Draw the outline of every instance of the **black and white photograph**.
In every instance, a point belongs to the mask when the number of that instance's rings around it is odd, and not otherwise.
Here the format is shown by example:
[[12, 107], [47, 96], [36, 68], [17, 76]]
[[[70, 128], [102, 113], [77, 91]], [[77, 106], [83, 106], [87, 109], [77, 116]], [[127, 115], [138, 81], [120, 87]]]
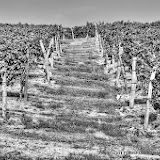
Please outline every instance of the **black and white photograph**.
[[0, 0], [0, 160], [160, 160], [160, 0]]

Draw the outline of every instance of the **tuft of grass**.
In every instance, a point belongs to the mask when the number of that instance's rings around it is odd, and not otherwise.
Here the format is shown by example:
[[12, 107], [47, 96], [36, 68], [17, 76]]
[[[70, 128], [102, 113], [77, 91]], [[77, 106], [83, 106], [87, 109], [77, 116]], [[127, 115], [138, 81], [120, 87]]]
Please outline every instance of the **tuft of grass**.
[[78, 65], [76, 66], [56, 66], [57, 71], [62, 72], [74, 72], [72, 71], [80, 72], [84, 72], [91, 73], [92, 71], [92, 67], [91, 66], [83, 65]]
[[120, 129], [119, 124], [115, 124], [117, 123], [113, 124], [102, 124], [101, 126], [101, 130], [107, 135], [114, 137], [121, 137], [125, 136], [124, 132]]
[[159, 145], [157, 143], [157, 146], [153, 144], [150, 143], [152, 142], [148, 142], [144, 143], [140, 143], [138, 144], [138, 148], [139, 148], [142, 154], [156, 155], [160, 155]]
[[38, 108], [44, 109], [48, 108], [55, 109], [62, 108], [63, 106], [63, 104], [59, 103], [51, 102], [53, 103], [50, 102], [44, 105], [42, 102], [39, 102], [34, 105]]
[[108, 81], [109, 77], [107, 75], [96, 73], [98, 72], [93, 73], [89, 73], [79, 72], [71, 71], [73, 72], [68, 71], [70, 72], [66, 72], [58, 73], [58, 75], [61, 75], [71, 77], [75, 77], [81, 79], [91, 80], [104, 81]]
[[18, 151], [14, 151], [9, 153], [4, 154], [0, 153], [0, 160], [32, 160], [32, 158], [27, 157], [21, 154], [22, 153]]
[[67, 158], [66, 156], [64, 160], [108, 160], [110, 159], [99, 157], [101, 156], [90, 154], [83, 154], [85, 155], [81, 154], [78, 154], [78, 155], [71, 153], [70, 153]]
[[45, 92], [47, 93], [45, 94], [56, 95], [64, 95], [76, 97], [83, 97], [81, 96], [96, 98], [109, 98], [107, 97], [111, 95], [111, 94], [109, 90], [102, 90], [104, 91], [98, 90], [99, 91], [93, 90], [82, 89], [72, 88], [66, 88], [63, 86], [59, 87], [61, 88], [55, 89], [45, 86], [41, 86], [40, 88], [39, 86], [39, 90]]

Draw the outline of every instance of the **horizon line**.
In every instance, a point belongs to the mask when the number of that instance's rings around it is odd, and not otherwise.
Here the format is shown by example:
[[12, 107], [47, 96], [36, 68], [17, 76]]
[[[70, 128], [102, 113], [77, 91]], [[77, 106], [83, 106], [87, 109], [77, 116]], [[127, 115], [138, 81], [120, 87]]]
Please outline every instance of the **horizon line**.
[[77, 26], [82, 26], [86, 25], [87, 22], [92, 23], [97, 23], [97, 24], [99, 23], [112, 24], [116, 22], [121, 22], [123, 21], [123, 23], [128, 23], [126, 22], [131, 23], [140, 23], [144, 24], [149, 23], [149, 24], [157, 22], [160, 22], [160, 18], [159, 20], [151, 21], [152, 22], [146, 21], [145, 22], [141, 21], [129, 20], [118, 20], [110, 22], [104, 21], [97, 21], [99, 22], [93, 21], [86, 21], [86, 23], [77, 25], [76, 24], [73, 26], [74, 25], [70, 25], [66, 26], [65, 24], [51, 23], [39, 23], [25, 22], [0, 22], [0, 24], [8, 24], [15, 25], [19, 24], [26, 25], [24, 24], [33, 25], [61, 25], [63, 27], [70, 27], [68, 28]]

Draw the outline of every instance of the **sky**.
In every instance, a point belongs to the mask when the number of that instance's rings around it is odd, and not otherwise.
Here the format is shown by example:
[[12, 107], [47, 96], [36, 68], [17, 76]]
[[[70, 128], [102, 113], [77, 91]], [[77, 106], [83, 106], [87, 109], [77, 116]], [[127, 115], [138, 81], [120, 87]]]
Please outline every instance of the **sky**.
[[107, 22], [121, 21], [122, 20], [127, 21], [150, 22], [160, 20], [160, 0], [0, 0], [0, 23], [17, 23], [22, 22], [20, 23], [39, 24], [63, 24], [61, 25], [71, 27], [81, 25], [85, 25], [87, 21], [92, 22], [98, 22], [102, 21]]

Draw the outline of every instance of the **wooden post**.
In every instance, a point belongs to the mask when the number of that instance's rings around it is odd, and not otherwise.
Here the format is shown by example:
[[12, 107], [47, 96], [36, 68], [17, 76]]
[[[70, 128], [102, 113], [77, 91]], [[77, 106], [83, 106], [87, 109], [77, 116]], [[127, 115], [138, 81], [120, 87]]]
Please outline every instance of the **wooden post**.
[[96, 23], [95, 25], [95, 36], [98, 41], [98, 31]]
[[55, 52], [55, 39], [53, 37], [53, 47], [52, 45], [53, 49], [53, 50], [49, 59], [50, 65], [51, 63], [51, 68], [53, 68], [54, 60], [54, 58], [55, 54], [54, 56]]
[[54, 52], [52, 52], [51, 57], [49, 59], [50, 65], [51, 63], [51, 68], [53, 68], [54, 60]]
[[113, 72], [114, 74], [116, 72], [116, 68], [115, 57], [116, 52], [115, 48], [112, 48], [112, 60]]
[[[113, 67], [115, 64], [115, 57], [113, 53], [112, 55], [112, 61]], [[114, 67], [113, 70], [115, 69]]]
[[44, 55], [44, 67], [46, 75], [46, 77], [49, 84], [50, 82], [50, 78], [51, 74], [49, 69], [49, 65], [48, 54], [46, 51], [43, 43], [41, 39], [40, 41], [40, 45], [42, 49], [42, 51]]
[[25, 80], [24, 93], [24, 104], [26, 104], [28, 99], [28, 85], [29, 71], [29, 49], [27, 49], [27, 62], [25, 68]]
[[66, 29], [62, 28], [62, 40], [64, 41], [66, 39], [65, 30]]
[[72, 36], [73, 41], [75, 38], [73, 30], [73, 28], [71, 28]]
[[[24, 111], [24, 104], [26, 104], [27, 100], [27, 96], [28, 82], [28, 78], [26, 77], [27, 75], [26, 71], [27, 73], [27, 65], [28, 61], [25, 65], [25, 68], [22, 67], [21, 70], [20, 85], [20, 107], [21, 111]], [[24, 97], [24, 101], [22, 101], [22, 96], [23, 94], [25, 98]]]
[[104, 70], [104, 74], [108, 74], [109, 68], [108, 70], [109, 61], [108, 54], [106, 50], [105, 55], [105, 63]]
[[58, 39], [56, 35], [55, 38], [55, 43], [56, 47], [56, 51], [57, 53], [59, 49], [58, 48]]
[[117, 87], [121, 87], [119, 80], [120, 78], [121, 72], [121, 68], [120, 61], [118, 59], [117, 71], [115, 84]]
[[99, 40], [99, 36], [97, 26], [95, 23], [95, 40], [96, 48], [98, 48], [98, 52], [100, 52]]
[[[40, 44], [43, 54], [45, 53], [46, 55], [46, 49], [45, 48], [42, 40], [40, 40]], [[46, 56], [45, 54], [44, 57]]]
[[[52, 37], [51, 42], [50, 42], [52, 45], [53, 50], [50, 56], [50, 58], [48, 58], [49, 62], [51, 66], [52, 69], [53, 67], [54, 61], [55, 47], [55, 38]], [[49, 55], [49, 54], [48, 53], [48, 55]]]
[[53, 36], [50, 41], [49, 46], [47, 50], [47, 54], [46, 57], [49, 58], [51, 49], [52, 46], [53, 48], [54, 41]]
[[26, 70], [27, 69], [22, 67], [21, 70], [20, 84], [20, 98], [19, 96], [20, 100], [19, 98], [20, 102], [22, 101], [22, 97], [24, 94], [25, 78], [24, 76], [26, 71]]
[[59, 46], [60, 48], [59, 43], [58, 36], [55, 36], [55, 40], [56, 52], [58, 54], [58, 58], [60, 58], [60, 50]]
[[132, 62], [132, 77], [131, 88], [130, 103], [130, 108], [133, 108], [134, 106], [135, 97], [136, 93], [136, 86], [137, 82], [136, 69], [136, 64], [137, 58], [135, 57], [133, 57]]
[[155, 78], [157, 66], [156, 66], [154, 67], [153, 68], [152, 73], [151, 73], [149, 85], [148, 90], [148, 96], [146, 110], [145, 114], [144, 129], [147, 130], [149, 122], [149, 111], [151, 104], [150, 102], [152, 97], [152, 88], [153, 90], [152, 82]]
[[109, 69], [108, 68], [108, 64], [105, 64], [104, 70], [104, 74], [108, 74]]
[[59, 57], [60, 59], [60, 55], [62, 52], [60, 41], [60, 36], [58, 32], [57, 37], [57, 47], [58, 45], [57, 49], [58, 48]]
[[99, 36], [99, 50], [101, 54], [101, 57], [104, 57], [104, 52], [103, 48], [102, 39], [100, 35]]
[[65, 34], [63, 32], [63, 40], [65, 40]]
[[122, 61], [121, 55], [123, 54], [123, 46], [122, 48], [119, 44], [119, 59], [121, 67], [121, 69], [123, 77], [125, 88], [126, 93], [128, 90], [127, 86], [126, 77], [125, 69], [124, 65]]
[[103, 55], [103, 57], [105, 57], [104, 46], [104, 41], [102, 37], [101, 38], [101, 47]]
[[55, 35], [54, 37], [54, 48], [56, 52], [57, 50], [57, 40]]
[[58, 43], [60, 55], [62, 52], [61, 41], [59, 31], [58, 34]]
[[89, 36], [88, 35], [88, 30], [87, 32], [86, 38], [87, 40]]
[[2, 80], [2, 116], [5, 121], [7, 119], [6, 115], [7, 105], [7, 75], [6, 70], [5, 68], [3, 73]]

